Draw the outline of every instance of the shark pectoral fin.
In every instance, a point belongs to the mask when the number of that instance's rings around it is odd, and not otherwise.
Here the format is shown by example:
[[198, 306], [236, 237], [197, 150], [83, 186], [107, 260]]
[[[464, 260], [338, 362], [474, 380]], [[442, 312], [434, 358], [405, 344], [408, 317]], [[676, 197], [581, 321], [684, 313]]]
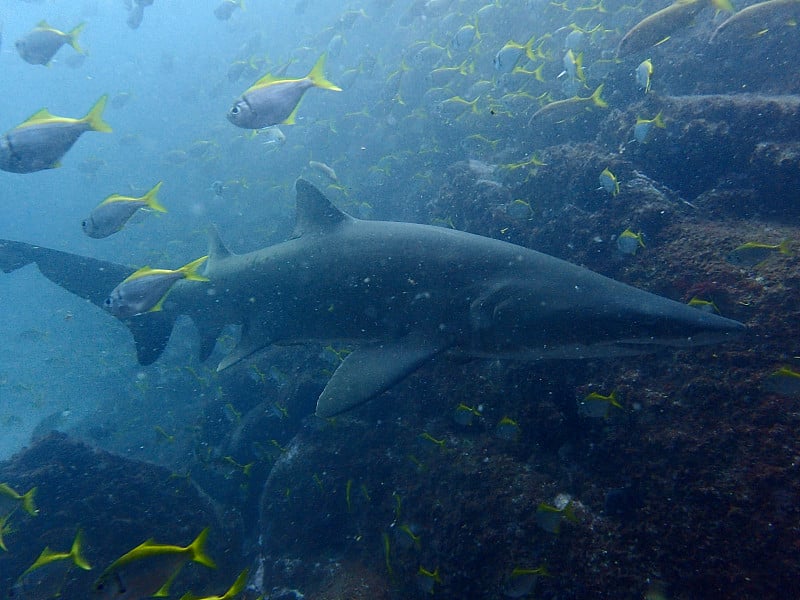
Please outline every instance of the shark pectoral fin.
[[316, 415], [323, 418], [329, 418], [370, 400], [416, 370], [424, 363], [446, 348], [444, 344], [438, 344], [422, 339], [417, 336], [408, 336], [396, 341], [358, 348], [348, 355], [336, 370], [318, 399]]

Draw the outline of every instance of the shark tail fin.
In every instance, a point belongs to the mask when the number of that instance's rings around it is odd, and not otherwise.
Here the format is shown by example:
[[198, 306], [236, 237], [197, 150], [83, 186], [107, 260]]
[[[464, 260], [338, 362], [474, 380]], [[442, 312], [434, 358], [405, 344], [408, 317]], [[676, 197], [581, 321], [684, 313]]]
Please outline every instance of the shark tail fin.
[[[20, 242], [0, 239], [0, 270], [7, 273], [17, 270], [31, 264], [35, 264], [44, 276], [64, 289], [102, 309], [110, 291], [135, 271], [127, 266]], [[159, 357], [167, 345], [174, 323], [174, 317], [163, 312], [152, 312], [132, 317], [123, 321], [134, 337], [138, 361], [141, 365], [149, 365]]]

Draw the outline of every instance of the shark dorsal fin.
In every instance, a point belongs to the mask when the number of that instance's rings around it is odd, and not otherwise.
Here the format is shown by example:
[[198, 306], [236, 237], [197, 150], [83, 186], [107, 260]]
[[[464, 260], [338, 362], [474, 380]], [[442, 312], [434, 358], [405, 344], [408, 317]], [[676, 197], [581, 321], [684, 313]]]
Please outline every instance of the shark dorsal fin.
[[294, 231], [294, 238], [309, 233], [325, 233], [345, 222], [351, 221], [353, 218], [337, 208], [314, 186], [305, 179], [299, 178], [296, 182], [296, 223]]

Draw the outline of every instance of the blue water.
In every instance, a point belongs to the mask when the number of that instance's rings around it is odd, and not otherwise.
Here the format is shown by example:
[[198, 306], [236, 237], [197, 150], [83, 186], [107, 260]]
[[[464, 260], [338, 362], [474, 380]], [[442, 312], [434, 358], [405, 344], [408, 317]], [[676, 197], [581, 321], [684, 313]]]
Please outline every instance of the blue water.
[[[753, 289], [777, 289], [789, 275], [741, 270], [724, 261], [728, 252], [747, 241], [778, 243], [793, 234], [780, 212], [799, 176], [780, 164], [763, 181], [745, 143], [743, 153], [694, 140], [716, 140], [705, 122], [681, 103], [647, 142], [633, 141], [636, 118], [655, 119], [659, 98], [744, 93], [797, 94], [797, 28], [790, 18], [770, 22], [741, 39], [710, 46], [707, 38], [729, 15], [708, 5], [666, 41], [619, 61], [614, 56], [623, 33], [668, 2], [502, 0], [248, 1], [225, 22], [213, 16], [219, 0], [155, 0], [137, 29], [128, 28], [123, 0], [0, 0], [0, 131], [7, 132], [43, 107], [58, 116], [82, 117], [104, 93], [110, 98], [103, 117], [114, 133], [86, 132], [63, 158], [61, 168], [26, 174], [0, 172], [0, 237], [137, 267], [177, 268], [207, 252], [207, 232], [214, 225], [229, 248], [242, 253], [287, 239], [294, 224], [294, 180], [307, 176], [341, 208], [358, 217], [436, 224], [460, 228], [537, 248], [682, 301], [694, 284], [719, 298], [731, 319], [757, 319]], [[339, 360], [328, 350], [271, 349], [267, 358], [232, 373], [216, 374], [215, 364], [232, 345], [236, 331], [226, 331], [212, 360], [200, 364], [196, 331], [181, 320], [163, 357], [151, 366], [139, 366], [129, 331], [109, 315], [52, 284], [30, 266], [0, 277], [0, 459], [8, 458], [37, 436], [55, 428], [127, 457], [155, 462], [181, 474], [191, 470], [210, 487], [231, 464], [219, 459], [243, 408], [300, 388], [305, 376], [316, 385]], [[343, 87], [342, 93], [310, 88], [301, 103], [296, 125], [279, 125], [284, 142], [232, 126], [225, 116], [234, 101], [260, 76], [285, 68], [285, 77], [302, 78], [325, 51], [327, 79]], [[606, 393], [635, 375], [636, 406], [653, 419], [646, 402], [658, 404], [686, 382], [676, 380], [650, 390], [649, 370], [667, 378], [662, 364], [618, 363], [601, 387], [602, 367], [590, 366], [596, 380], [583, 377], [584, 366], [559, 367], [557, 384], [526, 383], [555, 403], [554, 430], [575, 412], [573, 398], [590, 390]], [[85, 236], [80, 221], [109, 194], [142, 195], [159, 181], [166, 214], [138, 213], [121, 231], [101, 241]], [[82, 61], [69, 46], [62, 47], [49, 67], [26, 64], [13, 45], [42, 19], [64, 32], [85, 21], [78, 43], [87, 53]], [[680, 240], [658, 238], [671, 220], [695, 218], [724, 223], [710, 230], [711, 250], [694, 236], [685, 274], [670, 271]], [[284, 457], [305, 413], [286, 425], [278, 402], [269, 405], [276, 427], [259, 433], [258, 461], [278, 447]], [[547, 102], [588, 96], [602, 84], [609, 110], [587, 103], [557, 123], [531, 120]], [[639, 484], [621, 476], [604, 487], [608, 514], [640, 509]], [[757, 380], [798, 353], [783, 339], [747, 373], [749, 398]], [[513, 448], [518, 432], [499, 443], [488, 420], [483, 433], [526, 478], [535, 461]], [[796, 114], [783, 123], [738, 124], [758, 143], [760, 130], [797, 144]], [[585, 32], [579, 46], [586, 82], [565, 72], [566, 36], [578, 28]], [[503, 46], [526, 43], [513, 72], [499, 72], [494, 63]], [[475, 386], [486, 386], [524, 376], [493, 361]], [[635, 256], [617, 251], [616, 236], [628, 227], [646, 235]], [[597, 179], [604, 166], [620, 164], [621, 195], [612, 197]], [[654, 61], [652, 96], [639, 89], [633, 71], [647, 57]], [[365, 475], [329, 467], [341, 496], [345, 481], [379, 486]], [[585, 459], [571, 454], [583, 439], [547, 449], [553, 462]], [[454, 48], [453, 38], [464, 25], [475, 25], [479, 34], [464, 47]], [[402, 431], [403, 410], [390, 403], [381, 422]], [[416, 562], [400, 588], [428, 595], [430, 580], [413, 584]], [[775, 193], [764, 206], [746, 203], [752, 189]], [[701, 204], [718, 190], [735, 190], [729, 203]], [[322, 162], [336, 172], [336, 183], [309, 162]], [[447, 434], [472, 448], [463, 428]], [[467, 401], [480, 405], [480, 389], [468, 388]], [[452, 397], [433, 396], [450, 415]], [[375, 557], [381, 551], [377, 526], [371, 541]], [[474, 196], [459, 195], [468, 174]], [[546, 489], [563, 491], [572, 473]], [[385, 513], [391, 515], [393, 498], [384, 488]], [[585, 427], [593, 435], [606, 426], [598, 421]], [[418, 486], [420, 506], [432, 486]], [[238, 78], [231, 73], [242, 61], [249, 63]], [[523, 446], [536, 458], [538, 440]], [[582, 143], [594, 143], [582, 164]], [[655, 197], [666, 209], [648, 211]], [[682, 170], [684, 156], [691, 157], [693, 169]], [[643, 574], [635, 590], [650, 589]], [[390, 439], [378, 454], [394, 452]], [[248, 510], [258, 503], [251, 488]], [[679, 123], [679, 108], [692, 118]]]

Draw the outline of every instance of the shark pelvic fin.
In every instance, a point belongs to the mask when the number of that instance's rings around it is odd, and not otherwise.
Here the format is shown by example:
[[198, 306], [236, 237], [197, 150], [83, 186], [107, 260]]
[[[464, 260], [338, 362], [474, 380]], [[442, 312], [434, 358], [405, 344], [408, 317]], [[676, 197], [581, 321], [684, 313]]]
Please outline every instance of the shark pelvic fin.
[[341, 224], [353, 220], [351, 216], [338, 209], [314, 186], [304, 179], [300, 178], [296, 182], [296, 224], [292, 237], [299, 237], [304, 234], [317, 233], [326, 233]]
[[318, 399], [316, 415], [323, 418], [329, 418], [370, 400], [416, 370], [424, 363], [445, 349], [446, 345], [434, 343], [413, 334], [396, 341], [358, 348], [348, 355], [336, 370]]
[[242, 331], [240, 339], [235, 348], [226, 356], [222, 360], [217, 367], [218, 373], [244, 359], [272, 343], [268, 335], [259, 330], [255, 331], [246, 324]]

